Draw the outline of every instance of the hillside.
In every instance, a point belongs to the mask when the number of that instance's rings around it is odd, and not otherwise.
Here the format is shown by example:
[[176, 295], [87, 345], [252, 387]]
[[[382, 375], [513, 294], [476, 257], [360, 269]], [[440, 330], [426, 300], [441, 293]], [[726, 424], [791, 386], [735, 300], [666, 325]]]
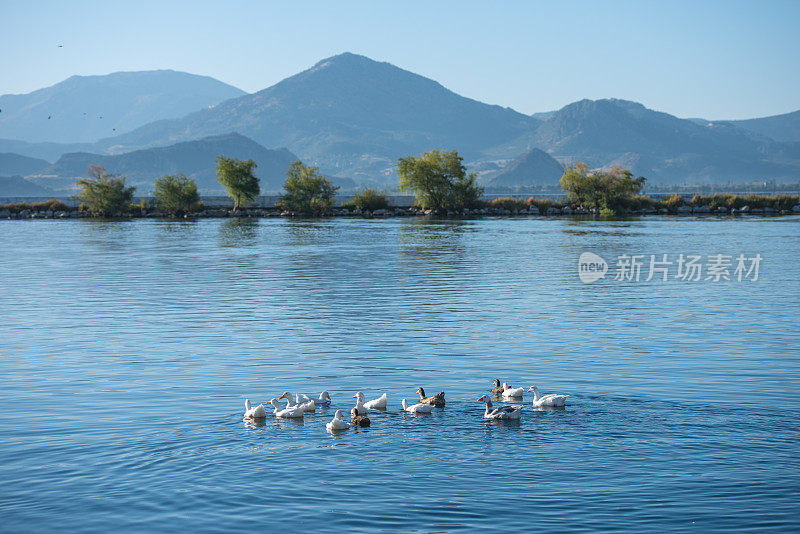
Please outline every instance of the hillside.
[[81, 152], [66, 154], [52, 165], [44, 169], [36, 179], [36, 183], [59, 189], [71, 187], [77, 178], [84, 176], [89, 164], [101, 164], [110, 172], [125, 176], [130, 184], [137, 186], [139, 194], [152, 190], [153, 179], [168, 174], [182, 173], [195, 179], [201, 193], [223, 193], [224, 189], [216, 180], [215, 172], [217, 155], [244, 159], [251, 158], [259, 165], [255, 173], [261, 180], [262, 191], [279, 191], [290, 163], [298, 158], [286, 149], [270, 150], [239, 134], [228, 134], [156, 148], [146, 149], [115, 155], [106, 155]]
[[790, 113], [754, 119], [725, 121], [738, 127], [770, 138], [776, 141], [783, 142], [800, 142], [800, 110]]
[[0, 176], [12, 176], [19, 175], [23, 176], [35, 173], [50, 165], [48, 161], [41, 159], [29, 157], [14, 153], [0, 153]]
[[787, 154], [787, 147], [727, 123], [713, 123], [701, 124], [689, 119], [680, 119], [666, 113], [651, 110], [635, 102], [614, 99], [596, 100], [584, 100], [570, 104], [555, 113], [535, 130], [504, 146], [495, 147], [487, 152], [487, 156], [506, 156], [517, 153], [523, 145], [541, 148], [560, 161], [583, 161], [594, 167], [606, 167], [617, 164], [633, 169], [634, 174], [643, 175], [656, 182], [703, 182], [747, 180], [798, 176], [800, 161], [787, 161], [781, 154]]
[[558, 185], [559, 180], [563, 174], [563, 167], [553, 158], [544, 151], [534, 148], [507, 164], [499, 173], [487, 178], [487, 185], [494, 186], [511, 186]]
[[47, 188], [36, 184], [23, 178], [22, 176], [0, 176], [0, 198], [29, 197], [47, 197], [54, 196], [54, 192]]
[[236, 131], [265, 146], [285, 146], [330, 174], [354, 177], [364, 180], [394, 180], [393, 167], [398, 157], [440, 147], [454, 147], [467, 157], [476, 156], [482, 148], [511, 140], [539, 124], [538, 120], [506, 108], [485, 104], [453, 93], [434, 81], [385, 63], [346, 52], [319, 62], [311, 68], [262, 91], [227, 101], [211, 109], [202, 110], [178, 120], [150, 124], [124, 135], [102, 141], [106, 147], [145, 147]]
[[241, 90], [209, 77], [168, 70], [157, 71], [121, 72], [99, 76], [73, 76], [55, 85], [20, 95], [9, 94], [0, 96], [0, 137], [33, 142], [57, 142], [66, 143], [93, 142], [101, 138], [116, 135], [157, 120], [175, 118], [244, 94]]

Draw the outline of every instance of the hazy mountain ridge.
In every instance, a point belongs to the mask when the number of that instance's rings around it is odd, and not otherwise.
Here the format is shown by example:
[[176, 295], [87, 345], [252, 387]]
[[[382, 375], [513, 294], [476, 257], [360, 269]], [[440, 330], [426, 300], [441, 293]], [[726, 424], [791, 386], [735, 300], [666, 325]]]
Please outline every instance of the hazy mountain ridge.
[[[527, 116], [510, 109], [486, 104], [453, 93], [437, 82], [388, 64], [346, 52], [325, 60], [260, 92], [233, 97], [211, 108], [199, 109], [182, 117], [153, 121], [129, 132], [86, 144], [59, 145], [50, 143], [31, 144], [0, 138], [0, 150], [54, 159], [54, 155], [77, 151], [104, 154], [120, 154], [238, 132], [248, 141], [268, 147], [287, 147], [307, 163], [318, 165], [325, 174], [352, 178], [362, 185], [396, 186], [396, 158], [436, 148], [457, 148], [469, 166], [482, 172], [481, 180], [487, 183], [508, 171], [506, 179], [520, 184], [535, 179], [533, 162], [528, 166], [519, 163], [538, 148], [562, 164], [582, 160], [594, 167], [625, 166], [654, 183], [746, 181], [772, 178], [794, 180], [800, 176], [800, 143], [779, 142], [767, 135], [769, 128], [745, 128], [741, 123], [760, 125], [777, 121], [787, 137], [800, 112], [750, 121], [706, 121], [702, 119], [684, 119], [649, 109], [638, 103], [618, 99], [580, 100], [559, 110]], [[554, 162], [546, 162], [551, 172]], [[147, 152], [153, 158], [160, 153]]]
[[0, 137], [35, 142], [60, 142], [65, 143], [94, 142], [101, 138], [116, 135], [160, 119], [181, 117], [200, 108], [214, 105], [245, 93], [239, 89], [209, 77], [168, 70], [123, 72], [94, 76], [73, 76], [54, 85], [25, 94], [9, 94], [0, 96]]
[[29, 157], [13, 153], [0, 153], [0, 176], [23, 176], [35, 173], [46, 167], [51, 163], [42, 159]]
[[286, 146], [329, 173], [368, 177], [360, 170], [368, 168], [368, 173], [380, 172], [374, 166], [391, 168], [399, 156], [440, 147], [458, 148], [467, 158], [477, 156], [481, 148], [509, 140], [538, 125], [539, 121], [510, 109], [486, 104], [455, 94], [434, 81], [385, 63], [380, 63], [365, 57], [347, 53], [321, 61], [311, 68], [256, 93], [225, 102], [212, 109], [202, 110], [175, 121], [165, 121], [145, 126], [125, 135], [102, 141], [108, 146], [149, 146], [207, 135], [237, 131], [266, 146]]
[[723, 121], [738, 127], [770, 138], [776, 141], [783, 142], [800, 142], [800, 110], [789, 113], [766, 117], [742, 120], [735, 120]]
[[182, 173], [195, 179], [200, 191], [223, 193], [224, 189], [217, 181], [215, 173], [217, 156], [222, 155], [244, 159], [253, 159], [257, 164], [256, 175], [260, 178], [262, 191], [276, 191], [281, 190], [286, 171], [291, 163], [298, 157], [286, 149], [270, 150], [239, 134], [219, 135], [162, 147], [144, 149], [116, 155], [106, 155], [81, 152], [65, 154], [57, 162], [42, 170], [34, 180], [37, 184], [46, 186], [50, 183], [55, 190], [71, 187], [78, 178], [84, 176], [89, 165], [94, 164], [103, 165], [107, 171], [125, 176], [129, 184], [137, 186], [139, 194], [152, 190], [154, 179], [163, 175]]
[[513, 160], [497, 172], [484, 176], [488, 186], [512, 186], [557, 185], [563, 173], [563, 166], [548, 154], [540, 149], [532, 148], [524, 154]]

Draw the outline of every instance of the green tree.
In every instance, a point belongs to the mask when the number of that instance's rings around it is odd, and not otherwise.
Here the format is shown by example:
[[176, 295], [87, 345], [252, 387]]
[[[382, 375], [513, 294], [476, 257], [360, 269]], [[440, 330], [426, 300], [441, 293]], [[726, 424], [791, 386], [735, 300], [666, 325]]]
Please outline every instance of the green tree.
[[579, 204], [588, 209], [600, 209], [602, 214], [622, 214], [627, 206], [633, 202], [634, 196], [640, 192], [646, 181], [644, 177], [634, 178], [630, 171], [617, 166], [606, 172], [591, 172], [588, 166], [582, 162], [568, 167], [559, 182], [571, 202]]
[[317, 167], [307, 166], [300, 161], [295, 161], [290, 165], [284, 185], [285, 193], [279, 201], [278, 205], [285, 210], [301, 212], [307, 215], [323, 214], [331, 210], [334, 204], [334, 196], [338, 188], [329, 180], [320, 175]]
[[110, 216], [126, 210], [132, 201], [135, 187], [125, 187], [125, 178], [107, 172], [102, 165], [90, 165], [87, 172], [88, 178], [79, 180], [77, 184], [82, 190], [75, 198], [81, 202], [81, 207], [94, 216]]
[[181, 174], [175, 175], [167, 175], [155, 180], [155, 186], [154, 195], [158, 208], [174, 216], [197, 209], [199, 202], [199, 197], [196, 184], [194, 180]]
[[368, 188], [354, 195], [353, 199], [347, 203], [346, 207], [354, 209], [373, 211], [380, 209], [388, 209], [390, 205], [389, 199], [383, 194], [377, 193], [374, 189]]
[[448, 151], [441, 151], [437, 149], [420, 155], [404, 157], [398, 160], [398, 174], [400, 181], [400, 190], [413, 192], [420, 207], [441, 212], [448, 210], [459, 210], [476, 206], [479, 202], [484, 190], [477, 185], [475, 173], [468, 175], [460, 157], [456, 150]]
[[234, 201], [234, 212], [257, 197], [260, 192], [260, 183], [254, 172], [257, 166], [253, 159], [241, 160], [233, 158], [227, 158], [221, 155], [217, 159], [217, 166], [216, 171], [217, 179], [227, 190], [228, 194]]

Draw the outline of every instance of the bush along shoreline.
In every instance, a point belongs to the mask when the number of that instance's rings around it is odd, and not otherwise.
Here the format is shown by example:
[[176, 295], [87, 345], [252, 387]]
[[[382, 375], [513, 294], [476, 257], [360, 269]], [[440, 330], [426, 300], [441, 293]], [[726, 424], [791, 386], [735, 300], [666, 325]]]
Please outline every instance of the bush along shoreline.
[[[287, 210], [280, 207], [220, 208], [204, 207], [201, 201], [188, 211], [173, 213], [158, 208], [153, 201], [129, 205], [126, 209], [105, 215], [105, 219], [127, 219], [150, 218], [162, 219], [191, 218], [224, 218], [231, 217], [264, 218], [353, 217], [370, 218], [391, 217], [434, 217], [473, 218], [491, 216], [513, 217], [538, 216], [544, 217], [577, 216], [596, 218], [602, 217], [600, 208], [586, 209], [576, 203], [533, 197], [526, 199], [503, 197], [481, 202], [479, 206], [457, 210], [439, 211], [417, 207], [392, 207], [386, 198], [376, 198], [375, 192], [369, 192], [366, 201], [349, 202], [316, 214]], [[800, 195], [741, 195], [718, 194], [714, 195], [696, 195], [688, 199], [674, 194], [658, 201], [645, 196], [634, 197], [622, 216], [651, 216], [655, 215], [700, 216], [708, 215], [727, 216], [762, 215], [774, 216], [800, 214]], [[0, 219], [72, 219], [95, 218], [90, 211], [54, 199], [37, 203], [17, 202], [0, 206]]]

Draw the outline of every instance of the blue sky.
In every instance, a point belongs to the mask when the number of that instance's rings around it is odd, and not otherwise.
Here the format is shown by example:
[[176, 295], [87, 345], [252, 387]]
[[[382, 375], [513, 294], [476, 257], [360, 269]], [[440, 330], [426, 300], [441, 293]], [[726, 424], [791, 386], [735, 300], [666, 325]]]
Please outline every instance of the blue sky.
[[555, 109], [581, 98], [615, 97], [633, 100], [682, 117], [747, 118], [800, 110], [800, 1], [654, 2], [592, 2], [574, 1], [552, 2], [375, 2], [217, 2], [191, 1], [84, 2], [2, 1], [0, 29], [0, 94], [27, 92], [62, 80], [73, 74], [103, 74], [116, 71], [167, 68], [208, 75], [252, 92], [273, 84], [329, 56], [348, 50], [391, 63], [434, 79], [464, 96], [530, 113]]

